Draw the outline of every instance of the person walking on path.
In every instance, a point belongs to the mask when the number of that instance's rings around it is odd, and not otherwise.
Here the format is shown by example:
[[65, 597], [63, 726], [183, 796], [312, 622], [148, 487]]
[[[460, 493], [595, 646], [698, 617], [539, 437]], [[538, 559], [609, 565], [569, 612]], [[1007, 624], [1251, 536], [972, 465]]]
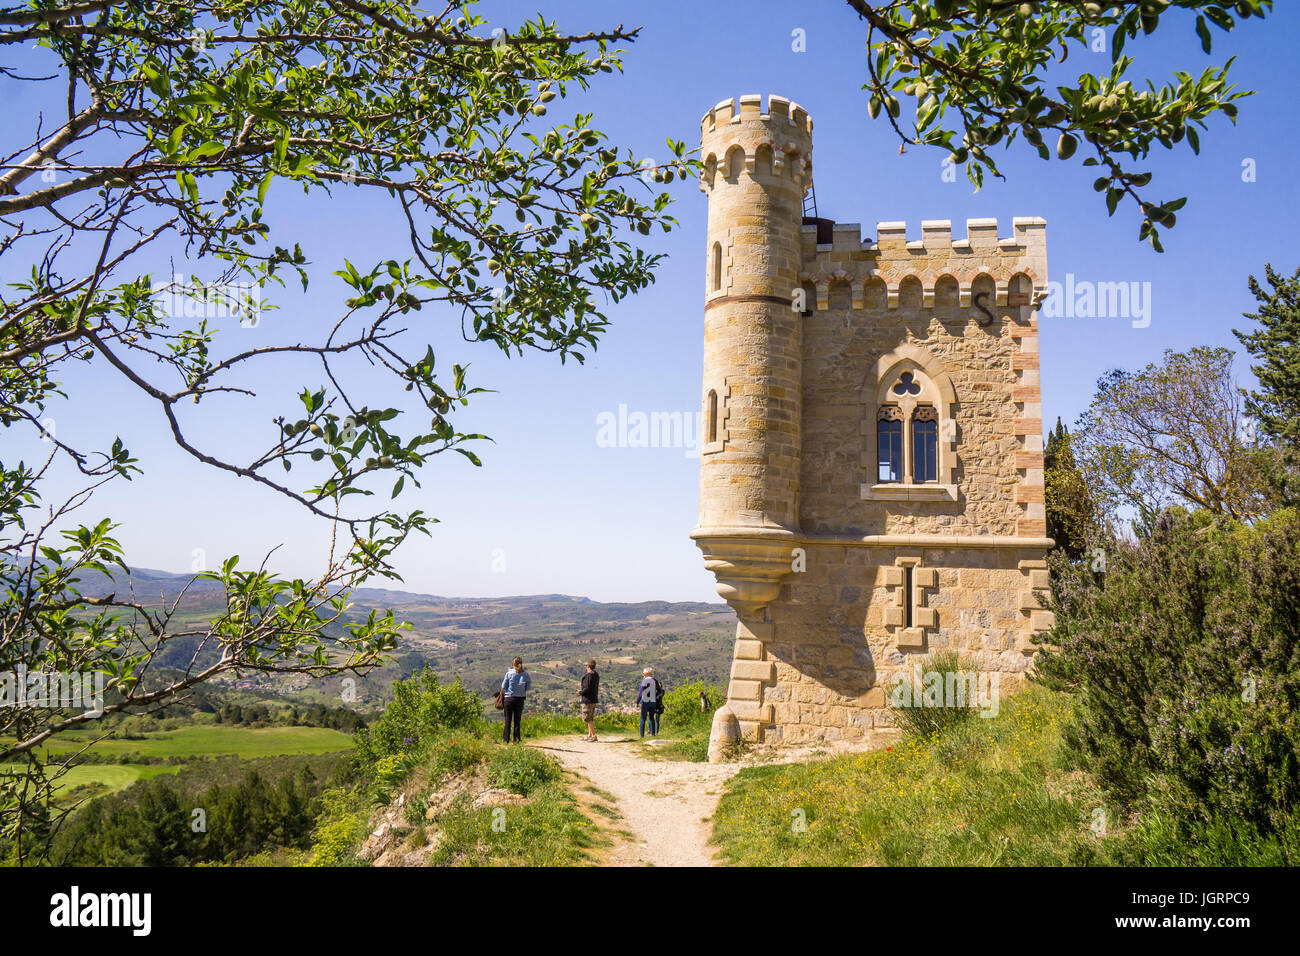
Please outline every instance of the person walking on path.
[[588, 731], [586, 740], [595, 743], [598, 739], [594, 729], [595, 711], [599, 694], [599, 675], [596, 670], [596, 660], [588, 660], [586, 667], [586, 672], [582, 677], [579, 695], [582, 709], [582, 718], [586, 722]]
[[513, 742], [521, 743], [521, 721], [527, 693], [531, 685], [531, 679], [528, 673], [524, 670], [522, 657], [515, 657], [512, 668], [506, 671], [501, 686], [504, 697], [504, 718], [503, 743], [510, 743], [513, 725]]
[[662, 694], [662, 685], [653, 677], [653, 668], [647, 667], [643, 669], [643, 678], [638, 688], [637, 703], [640, 707], [640, 736], [644, 738], [648, 722], [652, 738], [656, 737], [659, 730], [659, 699]]

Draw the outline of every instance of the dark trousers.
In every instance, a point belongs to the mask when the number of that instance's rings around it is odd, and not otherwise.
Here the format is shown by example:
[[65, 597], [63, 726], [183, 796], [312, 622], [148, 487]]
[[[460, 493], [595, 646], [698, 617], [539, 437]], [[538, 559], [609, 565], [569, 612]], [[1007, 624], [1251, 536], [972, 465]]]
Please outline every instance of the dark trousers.
[[513, 724], [513, 740], [518, 743], [521, 738], [521, 720], [526, 698], [522, 696], [505, 696], [503, 714], [504, 715], [503, 742], [507, 743], [511, 742], [511, 729]]
[[644, 737], [648, 722], [651, 735], [657, 735], [659, 730], [659, 717], [657, 709], [659, 703], [655, 702], [643, 702], [641, 705], [640, 718], [640, 736]]

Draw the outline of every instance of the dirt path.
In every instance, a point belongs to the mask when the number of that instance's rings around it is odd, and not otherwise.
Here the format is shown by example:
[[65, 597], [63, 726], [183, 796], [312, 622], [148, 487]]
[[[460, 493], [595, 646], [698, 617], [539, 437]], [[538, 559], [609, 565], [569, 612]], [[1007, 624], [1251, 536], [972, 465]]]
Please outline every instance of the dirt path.
[[529, 744], [556, 756], [566, 768], [589, 780], [591, 784], [613, 797], [612, 804], [624, 816], [612, 829], [630, 831], [631, 837], [618, 838], [601, 862], [616, 866], [713, 866], [712, 851], [705, 846], [712, 827], [709, 820], [719, 801], [725, 781], [740, 769], [737, 764], [713, 764], [653, 759], [640, 755], [638, 745], [627, 738], [602, 738], [597, 744], [575, 737], [538, 740]]

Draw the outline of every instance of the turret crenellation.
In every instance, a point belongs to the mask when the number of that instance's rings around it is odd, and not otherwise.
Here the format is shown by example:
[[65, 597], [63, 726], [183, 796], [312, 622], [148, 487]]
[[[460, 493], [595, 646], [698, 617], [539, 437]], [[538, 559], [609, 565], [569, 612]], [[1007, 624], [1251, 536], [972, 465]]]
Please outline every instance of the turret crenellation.
[[706, 137], [720, 126], [750, 120], [758, 120], [792, 127], [811, 137], [813, 123], [811, 117], [803, 107], [785, 97], [772, 94], [768, 97], [769, 108], [765, 113], [761, 109], [761, 96], [756, 93], [740, 96], [740, 107], [737, 111], [735, 98], [723, 99], [701, 118], [702, 138]]
[[803, 108], [783, 97], [770, 95], [768, 112], [761, 112], [761, 98], [757, 94], [739, 97], [739, 109], [733, 100], [724, 100], [707, 113], [702, 120], [701, 156], [705, 166], [699, 187], [706, 192], [713, 188], [719, 176], [730, 182], [742, 174], [788, 180], [801, 196], [811, 184], [812, 120]]

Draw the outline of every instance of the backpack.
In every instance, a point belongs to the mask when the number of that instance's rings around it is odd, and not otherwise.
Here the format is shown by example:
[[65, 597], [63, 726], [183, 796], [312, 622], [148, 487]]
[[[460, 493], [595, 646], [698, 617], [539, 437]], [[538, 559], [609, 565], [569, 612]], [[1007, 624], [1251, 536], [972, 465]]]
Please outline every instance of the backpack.
[[654, 683], [655, 697], [654, 702], [656, 705], [656, 714], [661, 714], [665, 711], [665, 706], [663, 702], [664, 694], [664, 689], [662, 684], [655, 678]]

